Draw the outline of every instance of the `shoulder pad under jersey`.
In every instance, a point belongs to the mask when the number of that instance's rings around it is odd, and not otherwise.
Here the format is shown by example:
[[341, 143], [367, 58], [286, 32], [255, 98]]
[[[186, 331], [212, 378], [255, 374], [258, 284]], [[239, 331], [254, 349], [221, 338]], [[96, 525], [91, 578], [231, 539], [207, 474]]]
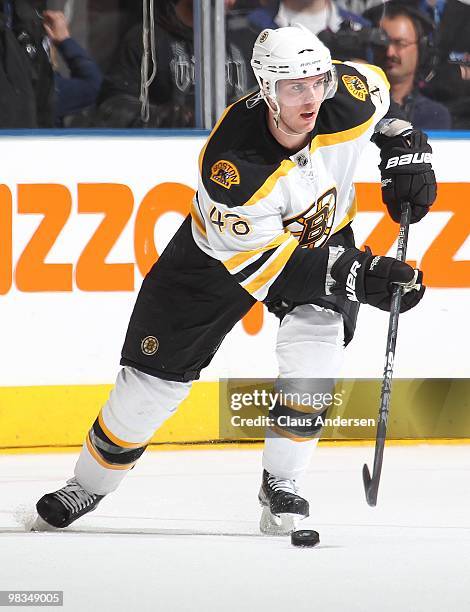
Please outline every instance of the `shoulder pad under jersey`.
[[371, 98], [371, 90], [366, 76], [354, 67], [342, 62], [334, 62], [338, 78], [338, 88], [335, 96], [322, 104], [318, 118], [318, 130], [320, 134], [329, 134], [343, 132], [367, 124], [375, 114], [376, 106]]
[[268, 132], [266, 121], [266, 104], [262, 101], [253, 106], [246, 103], [249, 98], [245, 97], [228, 107], [213, 130], [199, 157], [199, 168], [202, 182], [210, 198], [229, 207], [241, 206], [252, 202], [263, 186], [282, 165], [291, 164], [286, 150], [277, 143]]

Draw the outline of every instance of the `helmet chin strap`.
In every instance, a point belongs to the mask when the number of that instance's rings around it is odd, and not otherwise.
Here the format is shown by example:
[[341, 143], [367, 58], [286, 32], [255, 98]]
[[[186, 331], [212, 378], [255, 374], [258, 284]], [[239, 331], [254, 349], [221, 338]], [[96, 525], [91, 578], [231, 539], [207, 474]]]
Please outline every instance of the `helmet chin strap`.
[[279, 117], [276, 122], [276, 119], [275, 122], [276, 128], [284, 134], [290, 136], [299, 136], [308, 134], [310, 132], [295, 132], [291, 133], [286, 131], [279, 126]]
[[[264, 95], [263, 96], [269, 108], [273, 114], [273, 118], [276, 128], [284, 134], [288, 136], [295, 137], [308, 134], [310, 132], [297, 132], [291, 133], [286, 131], [280, 127], [279, 122], [281, 118], [281, 113], [280, 108], [278, 102], [274, 99]], [[274, 109], [270, 103], [270, 99], [275, 105]]]

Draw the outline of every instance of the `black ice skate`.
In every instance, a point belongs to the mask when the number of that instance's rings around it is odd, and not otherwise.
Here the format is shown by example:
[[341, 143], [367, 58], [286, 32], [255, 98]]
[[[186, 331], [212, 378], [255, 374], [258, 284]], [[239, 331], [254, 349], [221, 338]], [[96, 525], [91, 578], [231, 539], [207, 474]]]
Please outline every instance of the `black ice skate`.
[[33, 531], [44, 531], [67, 527], [73, 522], [80, 517], [96, 508], [104, 495], [97, 495], [88, 492], [79, 484], [75, 478], [70, 478], [64, 487], [54, 492], [46, 494], [37, 502], [36, 507], [38, 513], [38, 517], [32, 528]]
[[273, 535], [285, 535], [295, 531], [299, 521], [309, 516], [309, 505], [308, 501], [298, 495], [295, 480], [284, 479], [274, 476], [263, 469], [263, 474], [262, 483], [259, 494], [259, 500], [263, 508], [260, 523], [260, 529], [262, 533]]

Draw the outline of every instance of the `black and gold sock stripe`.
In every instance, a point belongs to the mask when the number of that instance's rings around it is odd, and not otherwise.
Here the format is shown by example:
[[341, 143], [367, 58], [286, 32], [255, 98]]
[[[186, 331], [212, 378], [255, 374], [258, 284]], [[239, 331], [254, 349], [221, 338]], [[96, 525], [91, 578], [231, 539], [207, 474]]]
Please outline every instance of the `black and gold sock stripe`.
[[109, 469], [122, 470], [127, 470], [132, 468], [145, 450], [150, 440], [142, 443], [130, 443], [119, 439], [110, 432], [103, 423], [101, 412], [89, 432], [86, 439], [86, 443], [89, 451], [99, 464]]
[[326, 416], [328, 408], [312, 412], [302, 411], [291, 408], [277, 402], [270, 414], [274, 421], [273, 425], [270, 428], [275, 435], [288, 438], [300, 442], [307, 441], [318, 437], [321, 431], [323, 425], [323, 421]]

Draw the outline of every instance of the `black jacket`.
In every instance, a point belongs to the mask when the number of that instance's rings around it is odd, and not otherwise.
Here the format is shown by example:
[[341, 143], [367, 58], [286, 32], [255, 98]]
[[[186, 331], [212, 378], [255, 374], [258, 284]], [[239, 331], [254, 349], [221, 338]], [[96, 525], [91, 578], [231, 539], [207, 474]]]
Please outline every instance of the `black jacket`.
[[[165, 12], [157, 14], [155, 26], [157, 69], [156, 77], [149, 89], [151, 109], [149, 127], [193, 127], [195, 123], [194, 105], [195, 101], [195, 90], [194, 85], [195, 75], [193, 30], [180, 22], [174, 12], [173, 6], [169, 5]], [[139, 25], [130, 30], [124, 40], [114, 66], [105, 78], [99, 99], [100, 105], [96, 125], [108, 127], [137, 127], [140, 123], [141, 58], [143, 53], [142, 36], [142, 27]], [[247, 55], [235, 41], [228, 28], [227, 41], [226, 78], [227, 84], [227, 100], [229, 104], [239, 98], [256, 84]]]
[[43, 44], [46, 35], [42, 23], [33, 7], [25, 0], [4, 0], [0, 6], [0, 128], [22, 128], [53, 127], [54, 86], [52, 68]]

